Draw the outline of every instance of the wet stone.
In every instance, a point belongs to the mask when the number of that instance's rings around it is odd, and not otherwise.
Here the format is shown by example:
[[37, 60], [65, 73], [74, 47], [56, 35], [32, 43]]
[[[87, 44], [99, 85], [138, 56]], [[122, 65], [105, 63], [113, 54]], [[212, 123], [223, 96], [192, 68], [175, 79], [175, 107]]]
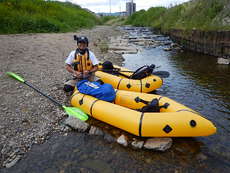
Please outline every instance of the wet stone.
[[89, 131], [90, 136], [91, 135], [95, 135], [102, 136], [104, 135], [103, 131], [98, 128], [94, 126], [91, 126], [90, 130]]
[[195, 157], [199, 160], [202, 161], [207, 160], [207, 156], [202, 153], [200, 153]]
[[12, 160], [9, 160], [11, 161], [3, 164], [6, 168], [9, 168], [15, 165], [21, 158], [21, 156], [19, 155], [17, 156]]
[[226, 65], [230, 64], [230, 58], [225, 58], [219, 57], [221, 58], [218, 58], [217, 62], [218, 64], [222, 64]]
[[104, 133], [104, 138], [107, 142], [111, 143], [116, 141], [116, 139], [114, 137], [107, 133]]
[[167, 51], [171, 51], [173, 49], [171, 48], [165, 48], [162, 50]]
[[151, 139], [147, 139], [144, 145], [144, 148], [154, 150], [160, 151], [164, 151], [170, 148], [172, 144], [172, 139], [170, 138], [149, 138]]
[[88, 130], [89, 126], [90, 125], [78, 119], [71, 116], [67, 118], [64, 122], [65, 125], [69, 126], [74, 129], [78, 131], [79, 132], [84, 132]]
[[145, 162], [149, 164], [153, 161], [149, 158], [147, 158], [146, 160], [145, 158]]
[[144, 141], [140, 141], [136, 140], [134, 141], [132, 141], [131, 144], [134, 149], [141, 149], [143, 147], [144, 143]]
[[118, 143], [126, 147], [128, 146], [128, 142], [126, 137], [123, 135], [121, 135], [121, 136], [117, 138], [117, 143]]
[[65, 132], [70, 132], [71, 130], [71, 128], [70, 127], [65, 125], [62, 125], [58, 128], [60, 128], [60, 131]]

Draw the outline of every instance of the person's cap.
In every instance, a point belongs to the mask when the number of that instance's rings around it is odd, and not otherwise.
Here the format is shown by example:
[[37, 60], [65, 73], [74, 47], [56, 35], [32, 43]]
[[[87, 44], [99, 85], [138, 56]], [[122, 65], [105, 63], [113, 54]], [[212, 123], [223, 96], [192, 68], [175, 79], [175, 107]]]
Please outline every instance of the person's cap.
[[84, 36], [76, 37], [78, 36], [74, 35], [74, 40], [76, 40], [78, 44], [79, 43], [86, 43], [88, 47], [88, 38]]

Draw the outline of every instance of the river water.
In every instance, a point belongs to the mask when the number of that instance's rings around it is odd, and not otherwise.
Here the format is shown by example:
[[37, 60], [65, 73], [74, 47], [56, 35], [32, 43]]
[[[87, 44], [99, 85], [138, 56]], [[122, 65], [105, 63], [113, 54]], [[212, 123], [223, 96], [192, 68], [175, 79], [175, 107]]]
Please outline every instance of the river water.
[[[199, 112], [216, 125], [217, 129], [217, 133], [213, 136], [190, 139], [183, 139], [183, 143], [187, 141], [189, 145], [191, 139], [197, 145], [192, 144], [191, 147], [199, 146], [200, 150], [204, 151], [221, 159], [229, 161], [230, 157], [230, 83], [230, 66], [226, 65], [218, 65], [215, 57], [205, 55], [189, 51], [165, 51], [162, 49], [169, 46], [159, 46], [154, 48], [145, 48], [136, 54], [128, 54], [124, 55], [125, 61], [124, 66], [132, 70], [134, 70], [143, 65], [148, 64], [154, 64], [160, 68], [155, 69], [167, 71], [171, 74], [169, 78], [164, 79], [164, 84], [156, 93], [173, 99]], [[168, 41], [168, 37], [157, 37], [163, 40]], [[220, 164], [228, 167], [229, 170], [230, 161], [228, 165]], [[140, 34], [143, 35], [141, 32], [137, 32], [136, 35]]]
[[[186, 138], [173, 138], [173, 144], [172, 148], [165, 152], [158, 152], [146, 150], [136, 150], [129, 148], [125, 148], [115, 143], [108, 143], [103, 138], [74, 132], [66, 136], [58, 135], [54, 136], [44, 144], [38, 146], [34, 146], [31, 152], [15, 166], [2, 172], [58, 172], [62, 173], [71, 172], [88, 172], [107, 173], [119, 172], [123, 173], [128, 172], [132, 173], [149, 172], [216, 172], [226, 173], [230, 171], [230, 144], [229, 140], [230, 132], [230, 66], [217, 65], [217, 58], [188, 51], [163, 51], [164, 46], [158, 46], [156, 47], [142, 48], [142, 50], [136, 54], [128, 54], [124, 55], [124, 66], [132, 70], [134, 70], [143, 65], [148, 64], [154, 64], [161, 67], [156, 69], [170, 72], [170, 77], [164, 79], [164, 83], [162, 87], [156, 91], [156, 93], [168, 97], [197, 111], [215, 124], [217, 128], [217, 134], [208, 137]], [[167, 37], [156, 37], [159, 39], [169, 41]], [[138, 34], [143, 34], [140, 30]]]

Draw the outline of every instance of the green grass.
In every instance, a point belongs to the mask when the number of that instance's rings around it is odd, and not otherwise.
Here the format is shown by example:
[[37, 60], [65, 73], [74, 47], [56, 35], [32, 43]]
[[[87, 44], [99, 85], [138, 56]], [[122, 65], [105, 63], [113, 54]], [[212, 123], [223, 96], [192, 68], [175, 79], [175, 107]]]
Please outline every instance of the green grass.
[[102, 24], [104, 24], [109, 21], [117, 18], [116, 16], [102, 16], [101, 19]]
[[150, 26], [154, 28], [161, 29], [162, 31], [166, 31], [172, 29], [181, 29], [190, 30], [194, 29], [205, 30], [205, 31], [210, 30], [230, 30], [230, 24], [228, 24], [221, 22], [224, 16], [230, 18], [229, 13], [229, 9], [227, 9], [227, 5], [229, 0], [196, 0], [190, 2], [184, 3], [171, 8], [167, 8], [159, 7], [151, 8], [147, 11], [142, 10], [135, 13], [127, 19], [126, 24], [129, 24], [137, 26]]
[[55, 32], [64, 32], [73, 31], [77, 30], [81, 28], [89, 28], [101, 22], [96, 16], [89, 12], [76, 5], [66, 2], [65, 3], [56, 1], [32, 0], [0, 0], [0, 33], [3, 34], [20, 33]]
[[127, 19], [126, 24], [131, 24], [137, 26], [152, 26], [153, 24], [157, 25], [157, 20], [159, 20], [164, 12], [166, 11], [166, 8], [160, 7], [156, 7], [154, 8], [150, 8], [148, 11], [142, 10], [135, 13]]

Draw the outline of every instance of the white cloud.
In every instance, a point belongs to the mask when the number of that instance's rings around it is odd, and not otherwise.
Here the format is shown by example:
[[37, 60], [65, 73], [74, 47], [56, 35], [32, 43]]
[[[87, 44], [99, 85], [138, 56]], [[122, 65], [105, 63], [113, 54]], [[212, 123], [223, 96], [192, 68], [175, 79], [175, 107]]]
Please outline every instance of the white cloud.
[[[59, 0], [62, 1], [68, 1], [79, 5], [83, 8], [87, 8], [95, 12], [110, 12], [110, 1], [111, 3], [111, 11], [114, 12], [125, 11], [126, 5], [125, 3], [131, 0]], [[134, 1], [136, 4], [137, 11], [141, 9], [145, 9], [146, 10], [151, 7], [161, 6], [168, 7], [171, 5], [174, 5], [189, 1], [190, 0], [134, 0]]]

